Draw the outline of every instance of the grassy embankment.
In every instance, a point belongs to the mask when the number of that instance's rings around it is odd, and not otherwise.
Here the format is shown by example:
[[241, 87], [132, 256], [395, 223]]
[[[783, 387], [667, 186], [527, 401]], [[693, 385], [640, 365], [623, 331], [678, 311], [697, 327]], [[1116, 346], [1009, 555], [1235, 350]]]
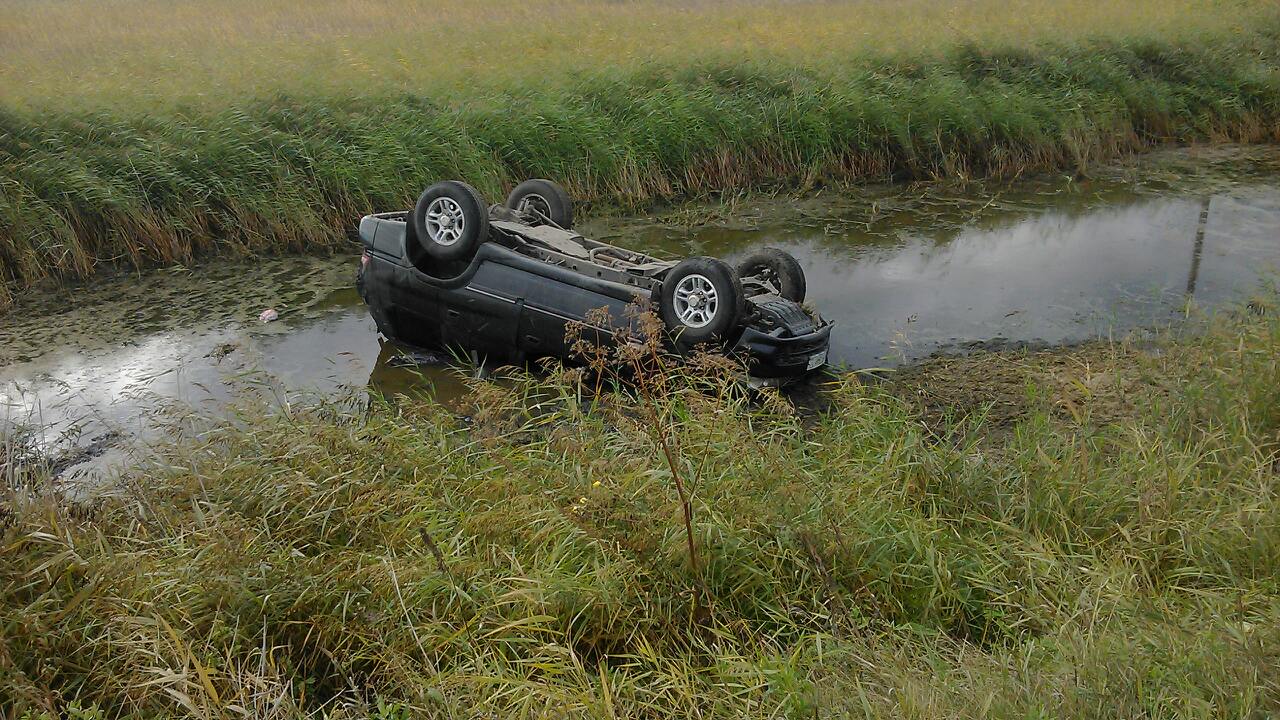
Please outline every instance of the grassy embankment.
[[388, 2], [179, 1], [123, 0], [105, 8], [67, 0], [39, 3], [1, 0], [0, 16], [0, 307], [20, 288], [43, 279], [87, 277], [103, 266], [181, 262], [206, 251], [241, 253], [334, 248], [359, 214], [406, 206], [420, 187], [436, 178], [466, 177], [495, 200], [512, 182], [531, 175], [561, 178], [578, 198], [626, 204], [756, 185], [870, 178], [1001, 175], [1050, 166], [1085, 169], [1097, 159], [1159, 141], [1275, 140], [1280, 122], [1280, 14], [1271, 0], [1148, 0], [1104, 4], [1084, 0], [706, 3], [569, 1], [549, 4]]
[[[479, 385], [466, 420], [430, 402], [405, 401], [354, 415], [332, 407], [269, 415], [249, 404], [242, 421], [177, 440], [105, 498], [74, 507], [37, 493], [9, 493], [0, 525], [0, 709], [58, 714], [72, 703], [102, 716], [291, 717], [566, 717], [1245, 718], [1280, 712], [1280, 320], [1268, 314], [1224, 320], [1208, 336], [1164, 342], [1153, 355], [1118, 344], [937, 362], [882, 388], [839, 382], [827, 413], [805, 421], [779, 400], [751, 406], [715, 384], [696, 392], [671, 375], [669, 393], [605, 393], [592, 403], [569, 376]], [[687, 483], [696, 560], [692, 560], [675, 476]]]

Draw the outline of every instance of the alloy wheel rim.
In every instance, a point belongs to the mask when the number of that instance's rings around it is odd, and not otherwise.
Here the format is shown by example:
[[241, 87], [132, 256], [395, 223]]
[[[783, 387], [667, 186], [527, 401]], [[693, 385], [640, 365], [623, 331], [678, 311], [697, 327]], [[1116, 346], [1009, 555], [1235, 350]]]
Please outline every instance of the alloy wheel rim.
[[676, 286], [673, 299], [675, 312], [680, 322], [691, 328], [702, 328], [711, 323], [716, 317], [718, 308], [718, 294], [712, 282], [705, 276], [698, 274], [692, 274], [680, 280]]
[[427, 209], [426, 216], [426, 224], [428, 233], [432, 241], [443, 246], [452, 246], [461, 239], [466, 226], [465, 216], [459, 203], [448, 197], [440, 197], [431, 202]]

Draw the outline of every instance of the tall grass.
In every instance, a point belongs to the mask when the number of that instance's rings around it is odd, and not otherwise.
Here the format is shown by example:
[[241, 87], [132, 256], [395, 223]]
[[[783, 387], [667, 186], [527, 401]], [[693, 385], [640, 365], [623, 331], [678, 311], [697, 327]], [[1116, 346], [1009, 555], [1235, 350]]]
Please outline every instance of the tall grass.
[[[699, 5], [566, 3], [505, 14], [493, 3], [461, 11], [416, 7], [423, 26], [474, 27], [422, 56], [405, 49], [416, 25], [368, 21], [353, 28], [359, 48], [395, 47], [407, 68], [442, 68], [447, 77], [436, 84], [416, 69], [397, 81], [365, 81], [316, 61], [310, 74], [261, 48], [273, 41], [314, 49], [346, 18], [404, 6], [321, 3], [312, 15], [296, 16], [269, 2], [263, 12], [208, 16], [207, 5], [179, 4], [148, 21], [154, 3], [129, 0], [83, 34], [54, 32], [57, 18], [86, 12], [79, 3], [6, 4], [17, 31], [1, 47], [11, 57], [0, 124], [0, 297], [45, 278], [85, 278], [103, 266], [180, 262], [207, 251], [246, 253], [334, 248], [363, 212], [404, 208], [419, 188], [438, 178], [465, 177], [493, 198], [528, 175], [561, 178], [581, 200], [629, 204], [756, 185], [890, 177], [997, 175], [1053, 166], [1084, 170], [1099, 159], [1156, 142], [1230, 139], [1274, 140], [1280, 120], [1280, 19], [1270, 2], [1145, 4], [1023, 3], [1024, 14], [1011, 14], [994, 3], [740, 3]], [[624, 36], [645, 47], [651, 27], [684, 39], [659, 52], [627, 58]], [[531, 77], [474, 79], [466, 61], [520, 64]], [[594, 49], [556, 42], [557, 32], [616, 38]], [[746, 51], [714, 52], [717, 41], [745, 37]], [[184, 94], [174, 77], [193, 87], [209, 89], [213, 97]], [[55, 83], [49, 73], [80, 79]]]
[[[998, 428], [984, 418], [985, 403], [944, 411], [918, 399], [955, 388], [944, 362], [900, 387], [865, 387], [849, 378], [832, 386], [832, 406], [816, 419], [802, 419], [780, 397], [753, 404], [725, 385], [664, 376], [665, 395], [624, 389], [596, 395], [572, 372], [542, 380], [516, 375], [508, 385], [480, 383], [462, 418], [430, 402], [405, 400], [360, 414], [325, 407], [267, 414], [250, 403], [240, 421], [190, 433], [95, 503], [69, 506], [44, 493], [9, 494], [0, 539], [0, 709], [58, 715], [73, 703], [103, 716], [328, 717], [1264, 717], [1280, 712], [1280, 414], [1280, 319], [1247, 316], [1222, 321], [1208, 337], [1166, 344], [1152, 357], [1115, 345], [1033, 356], [986, 356], [977, 362], [984, 375], [1025, 391], [989, 399], [1019, 408]], [[687, 480], [698, 561], [692, 563], [676, 476]]]

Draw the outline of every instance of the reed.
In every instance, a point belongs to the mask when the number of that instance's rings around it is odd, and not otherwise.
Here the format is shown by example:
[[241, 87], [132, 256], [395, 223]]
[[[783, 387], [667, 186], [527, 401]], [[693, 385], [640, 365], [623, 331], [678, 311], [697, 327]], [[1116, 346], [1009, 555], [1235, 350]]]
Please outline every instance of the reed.
[[[831, 406], [817, 417], [802, 418], [779, 396], [751, 402], [726, 382], [666, 367], [659, 395], [629, 384], [595, 393], [592, 381], [571, 370], [478, 383], [462, 414], [410, 397], [355, 413], [344, 404], [294, 405], [280, 412], [247, 400], [236, 422], [184, 420], [152, 460], [91, 501], [68, 502], [30, 478], [0, 504], [0, 709], [10, 717], [814, 717], [1264, 717], [1280, 712], [1280, 466], [1280, 324], [1272, 314], [1219, 318], [1204, 337], [1166, 340], [1150, 355], [1121, 344], [935, 362], [889, 385], [865, 386], [848, 377], [831, 386]], [[972, 376], [968, 404], [937, 402]]]

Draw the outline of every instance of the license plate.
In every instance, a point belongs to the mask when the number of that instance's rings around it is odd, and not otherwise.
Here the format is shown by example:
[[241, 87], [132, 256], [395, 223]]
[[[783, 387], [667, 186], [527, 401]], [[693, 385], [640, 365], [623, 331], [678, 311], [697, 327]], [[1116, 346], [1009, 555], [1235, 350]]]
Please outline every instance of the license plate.
[[828, 351], [825, 351], [812, 355], [809, 359], [807, 366], [807, 370], [813, 370], [822, 366], [827, 363]]

